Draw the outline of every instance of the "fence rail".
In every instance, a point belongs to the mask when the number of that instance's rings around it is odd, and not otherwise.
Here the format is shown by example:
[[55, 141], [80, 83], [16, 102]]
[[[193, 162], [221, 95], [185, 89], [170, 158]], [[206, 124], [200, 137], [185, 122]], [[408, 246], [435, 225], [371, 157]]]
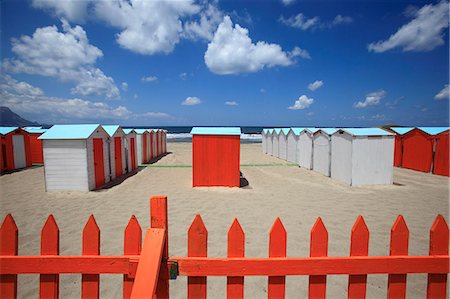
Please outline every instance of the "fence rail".
[[150, 199], [150, 228], [146, 230], [145, 237], [142, 245], [142, 230], [136, 218], [132, 216], [124, 232], [124, 256], [100, 256], [100, 230], [93, 215], [89, 218], [83, 230], [82, 256], [59, 256], [59, 229], [53, 216], [49, 216], [41, 232], [41, 256], [18, 256], [18, 229], [11, 215], [7, 215], [0, 229], [0, 298], [17, 298], [17, 274], [40, 274], [40, 298], [59, 298], [59, 274], [80, 273], [82, 282], [82, 298], [99, 298], [99, 274], [123, 274], [123, 298], [169, 298], [169, 279], [188, 275], [188, 298], [207, 298], [207, 276], [227, 276], [227, 298], [244, 298], [244, 276], [268, 276], [268, 298], [285, 298], [285, 275], [309, 275], [308, 298], [326, 298], [327, 275], [348, 275], [348, 298], [365, 298], [367, 274], [388, 274], [387, 298], [405, 298], [407, 273], [428, 273], [427, 298], [446, 298], [450, 258], [448, 254], [449, 244], [449, 228], [443, 216], [438, 214], [430, 230], [430, 241], [429, 254], [425, 256], [408, 256], [409, 231], [403, 216], [398, 216], [391, 229], [390, 256], [368, 256], [369, 231], [363, 217], [358, 217], [351, 231], [350, 255], [343, 257], [328, 257], [328, 232], [321, 218], [317, 219], [311, 231], [310, 240], [310, 257], [300, 258], [286, 257], [287, 233], [280, 219], [276, 219], [269, 234], [269, 253], [267, 258], [245, 258], [245, 234], [238, 220], [234, 220], [228, 232], [228, 257], [220, 258], [207, 257], [208, 232], [201, 217], [197, 215], [188, 230], [188, 253], [186, 257], [168, 257], [168, 234], [167, 197], [157, 196]]

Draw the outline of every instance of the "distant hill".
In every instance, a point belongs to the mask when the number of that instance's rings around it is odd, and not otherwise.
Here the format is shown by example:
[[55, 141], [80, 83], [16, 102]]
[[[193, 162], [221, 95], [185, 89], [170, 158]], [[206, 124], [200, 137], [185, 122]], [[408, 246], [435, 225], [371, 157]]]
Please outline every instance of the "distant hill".
[[0, 106], [0, 125], [3, 126], [13, 126], [17, 127], [32, 126], [41, 126], [41, 124], [27, 120], [23, 118], [17, 114], [12, 111], [7, 107], [2, 106], [1, 108]]

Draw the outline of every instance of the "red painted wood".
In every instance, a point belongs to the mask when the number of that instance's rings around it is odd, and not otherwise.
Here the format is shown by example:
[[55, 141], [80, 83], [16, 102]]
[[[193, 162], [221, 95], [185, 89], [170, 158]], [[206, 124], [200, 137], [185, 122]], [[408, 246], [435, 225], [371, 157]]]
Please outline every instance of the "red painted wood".
[[450, 144], [449, 135], [449, 130], [436, 135], [435, 138], [436, 143], [434, 156], [433, 167], [433, 173], [438, 175], [449, 176], [449, 163], [450, 165], [449, 158], [450, 155], [449, 150], [449, 142]]
[[[391, 229], [390, 252], [390, 256], [408, 255], [408, 249], [409, 231], [403, 216], [399, 215], [396, 220]], [[402, 298], [406, 298], [406, 284], [407, 274], [389, 274], [388, 279], [388, 291], [387, 298], [390, 299]]]
[[[82, 255], [100, 255], [100, 230], [97, 224], [93, 215], [91, 215], [85, 226], [83, 230], [82, 243]], [[99, 274], [82, 274], [82, 298], [99, 298]]]
[[[166, 264], [169, 258], [168, 245], [168, 211], [167, 196], [152, 196], [150, 199], [150, 227], [155, 228], [164, 229], [165, 235], [164, 240], [164, 248], [161, 263]], [[156, 298], [169, 298], [169, 276], [168, 267], [162, 267], [160, 270], [157, 288], [156, 293]]]
[[[50, 255], [59, 255], [59, 228], [53, 216], [54, 215], [50, 215], [47, 220], [41, 232], [41, 256]], [[41, 274], [40, 277], [40, 298], [59, 298], [59, 274]]]
[[4, 136], [0, 134], [0, 172], [2, 172], [6, 170], [6, 162], [7, 158], [6, 151], [6, 143], [5, 138]]
[[160, 133], [159, 129], [156, 133], [156, 155], [159, 156], [160, 154]]
[[154, 159], [155, 158], [155, 154], [153, 148], [154, 137], [154, 133], [152, 130], [150, 133], [150, 159]]
[[152, 298], [156, 298], [156, 290], [158, 282], [159, 273], [161, 265], [161, 261], [164, 249], [164, 245], [165, 229], [156, 229], [152, 228], [146, 230], [146, 233], [144, 243], [137, 270], [134, 287], [132, 288], [131, 299]]
[[[438, 214], [430, 230], [430, 244], [429, 255], [435, 255], [433, 256], [444, 255], [448, 255], [449, 249], [449, 228], [443, 216]], [[428, 274], [427, 298], [440, 298], [444, 299], [447, 298], [447, 274]], [[447, 263], [447, 267], [449, 267], [449, 263]]]
[[135, 170], [136, 168], [136, 153], [135, 142], [135, 138], [130, 138], [130, 142], [131, 160], [132, 170]]
[[[357, 220], [352, 228], [351, 235], [350, 256], [368, 256], [369, 231], [365, 222], [362, 216], [358, 216]], [[348, 292], [348, 298], [366, 298], [366, 287], [367, 275], [349, 275]]]
[[104, 163], [103, 146], [103, 142], [102, 138], [95, 138], [93, 139], [94, 151], [94, 168], [95, 182], [96, 188], [98, 188], [105, 184]]
[[[200, 215], [196, 215], [188, 231], [188, 257], [207, 257], [207, 239], [208, 233], [206, 228]], [[207, 280], [206, 276], [189, 276], [188, 279], [188, 299], [197, 299], [206, 298], [207, 290]]]
[[[16, 224], [11, 214], [8, 214], [5, 218], [0, 229], [0, 254], [3, 256], [16, 256], [18, 253], [18, 229]], [[0, 274], [0, 298], [17, 298], [17, 275], [13, 274]], [[0, 262], [0, 267], [3, 267], [3, 262]]]
[[[134, 214], [130, 219], [124, 233], [124, 255], [140, 255], [141, 251], [142, 243], [142, 231], [137, 219]], [[124, 274], [123, 279], [123, 298], [126, 299], [130, 298], [134, 282], [134, 278], [127, 274]]]
[[[240, 257], [244, 257], [245, 253], [245, 235], [239, 222], [236, 218], [232, 224], [228, 232], [228, 257], [231, 258]], [[228, 276], [227, 279], [227, 298], [232, 299], [244, 298], [244, 277]]]
[[5, 143], [6, 161], [6, 170], [10, 171], [15, 169], [14, 157], [14, 153], [12, 139], [12, 133], [5, 135], [4, 136], [4, 141], [5, 139], [4, 145]]
[[115, 160], [115, 169], [116, 177], [120, 177], [123, 173], [122, 166], [122, 141], [121, 137], [115, 137], [114, 140], [115, 152], [114, 150]]
[[[327, 256], [328, 252], [328, 233], [323, 222], [320, 216], [316, 221], [311, 231], [310, 238], [310, 256], [313, 257]], [[326, 276], [317, 276], [311, 275], [309, 278], [308, 298], [326, 298]]]
[[403, 135], [403, 148], [402, 163], [402, 167], [410, 169], [415, 170], [426, 172], [430, 172], [431, 170], [433, 150], [433, 136], [426, 133], [417, 128], [416, 128], [408, 132]]
[[147, 163], [148, 161], [147, 144], [147, 133], [143, 133], [145, 134], [142, 134], [142, 155], [143, 155], [142, 159], [143, 163]]
[[[287, 243], [287, 236], [286, 231], [280, 219], [278, 217], [274, 223], [271, 229], [269, 237], [269, 257], [286, 257]], [[268, 298], [285, 298], [285, 276], [269, 276], [268, 281]]]
[[38, 137], [43, 134], [41, 133], [29, 133], [30, 151], [31, 159], [31, 163], [34, 164], [40, 164], [44, 163], [43, 156], [42, 140], [38, 139]]
[[394, 153], [394, 166], [399, 167], [401, 167], [402, 163], [403, 146], [402, 135], [394, 133], [395, 134]]
[[192, 144], [193, 148], [193, 186], [219, 186], [240, 187], [240, 136], [227, 136], [205, 135], [194, 135]]

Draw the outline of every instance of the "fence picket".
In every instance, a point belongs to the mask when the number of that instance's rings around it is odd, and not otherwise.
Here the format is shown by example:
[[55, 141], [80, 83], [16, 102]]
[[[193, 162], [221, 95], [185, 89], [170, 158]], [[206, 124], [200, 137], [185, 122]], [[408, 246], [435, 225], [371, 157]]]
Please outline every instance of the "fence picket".
[[[166, 264], [169, 257], [168, 248], [168, 215], [167, 196], [152, 196], [150, 199], [150, 217], [151, 221], [150, 226], [152, 228], [156, 228], [165, 229], [165, 237], [163, 254], [162, 259], [162, 263]], [[169, 298], [169, 276], [168, 267], [165, 266], [160, 268], [156, 293], [156, 298], [161, 299]]]
[[[448, 255], [449, 243], [449, 228], [443, 216], [439, 214], [436, 218], [430, 230], [430, 244], [429, 255]], [[427, 298], [439, 298], [446, 299], [447, 279], [447, 274], [437, 274], [429, 273], [428, 276], [427, 294]]]
[[[351, 233], [350, 256], [368, 256], [369, 231], [363, 217], [359, 215], [352, 229]], [[366, 287], [367, 275], [349, 275], [348, 292], [348, 299], [359, 298], [366, 298]]]
[[[188, 231], [188, 257], [207, 257], [207, 239], [208, 233], [201, 216], [197, 214]], [[207, 288], [207, 280], [206, 276], [198, 276], [196, 277], [188, 277], [188, 298], [193, 299], [197, 299], [206, 298]]]
[[[287, 240], [287, 236], [286, 231], [280, 219], [277, 217], [271, 229], [269, 239], [269, 257], [286, 257]], [[268, 281], [268, 298], [285, 298], [285, 276], [269, 276]]]
[[[124, 232], [124, 255], [140, 255], [142, 246], [142, 230], [140, 226], [138, 221], [133, 214], [130, 219]], [[126, 299], [130, 298], [134, 282], [134, 277], [129, 277], [126, 273], [123, 277], [123, 298]]]
[[[228, 253], [227, 255], [229, 258], [244, 257], [245, 253], [245, 235], [239, 222], [239, 221], [235, 218], [228, 232]], [[231, 276], [227, 278], [227, 298], [233, 299], [244, 298], [244, 277]]]
[[[5, 218], [0, 229], [0, 255], [18, 255], [18, 229], [16, 224], [11, 214], [8, 214]], [[13, 274], [2, 274], [0, 277], [0, 298], [17, 298], [17, 275]]]
[[[53, 216], [54, 215], [50, 215], [47, 220], [41, 232], [41, 255], [60, 255], [59, 246], [59, 228]], [[40, 298], [59, 298], [59, 274], [40, 274]]]
[[[327, 256], [328, 250], [328, 233], [322, 220], [319, 216], [311, 230], [310, 239], [310, 256], [313, 257]], [[309, 298], [326, 298], [326, 275], [311, 275], [309, 278], [309, 286], [308, 293]]]
[[[86, 224], [83, 230], [82, 243], [82, 255], [100, 255], [100, 230], [97, 224], [93, 215], [91, 215]], [[99, 274], [82, 274], [82, 298], [99, 298]]]
[[[408, 249], [409, 231], [403, 216], [399, 215], [393, 225], [391, 229], [390, 255], [408, 255]], [[406, 298], [406, 284], [407, 274], [388, 274], [388, 299], [401, 298]]]

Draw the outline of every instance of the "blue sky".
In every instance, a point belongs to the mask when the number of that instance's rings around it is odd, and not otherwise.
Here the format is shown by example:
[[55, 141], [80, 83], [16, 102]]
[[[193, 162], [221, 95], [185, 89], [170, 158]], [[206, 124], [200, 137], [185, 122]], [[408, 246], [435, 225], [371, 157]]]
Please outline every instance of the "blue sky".
[[449, 23], [448, 2], [366, 1], [313, 1], [291, 0], [256, 1], [110, 1], [2, 0], [1, 38], [2, 64], [0, 104], [31, 120], [47, 123], [115, 123], [123, 125], [174, 125], [337, 126], [374, 126], [390, 123], [417, 126], [432, 126], [449, 125], [449, 56], [448, 29]]

